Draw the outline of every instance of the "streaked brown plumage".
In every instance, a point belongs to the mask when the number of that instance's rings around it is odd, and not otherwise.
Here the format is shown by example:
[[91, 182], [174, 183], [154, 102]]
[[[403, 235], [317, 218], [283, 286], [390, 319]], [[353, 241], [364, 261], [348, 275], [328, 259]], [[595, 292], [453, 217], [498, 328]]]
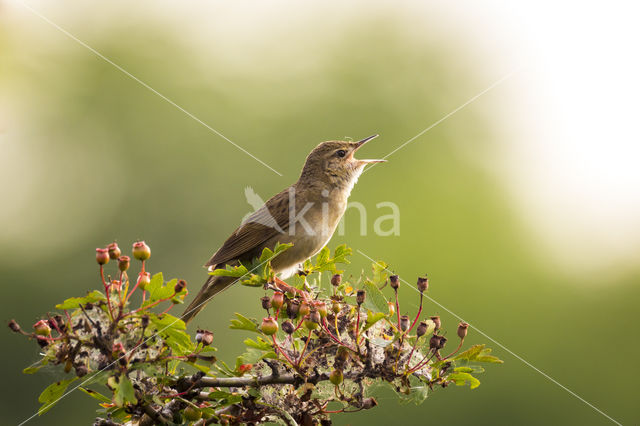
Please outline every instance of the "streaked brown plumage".
[[[274, 270], [282, 279], [292, 275], [300, 264], [320, 251], [332, 236], [346, 208], [349, 195], [366, 164], [385, 160], [359, 160], [354, 158], [354, 153], [364, 144], [378, 135], [375, 135], [357, 142], [341, 141], [330, 141], [321, 143], [308, 155], [298, 181], [286, 189], [271, 198], [232, 233], [222, 246], [205, 265], [211, 270], [243, 262], [249, 262], [260, 255], [265, 247], [273, 249], [276, 243], [293, 243], [293, 246], [273, 259], [271, 263]], [[230, 277], [210, 276], [196, 297], [186, 309], [182, 317], [185, 322], [190, 321], [214, 295], [227, 288], [237, 280]]]

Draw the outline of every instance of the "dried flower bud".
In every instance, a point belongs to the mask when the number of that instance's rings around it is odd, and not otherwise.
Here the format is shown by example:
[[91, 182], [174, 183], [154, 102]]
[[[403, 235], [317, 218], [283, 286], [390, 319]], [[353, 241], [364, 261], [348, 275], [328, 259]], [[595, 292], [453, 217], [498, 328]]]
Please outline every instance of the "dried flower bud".
[[179, 293], [183, 291], [186, 288], [187, 284], [185, 280], [180, 279], [175, 285], [174, 287], [174, 291], [175, 293]]
[[286, 334], [290, 335], [295, 331], [295, 327], [291, 321], [287, 320], [282, 323], [282, 329]]
[[86, 365], [82, 364], [75, 366], [75, 370], [76, 374], [78, 377], [82, 377], [88, 374], [88, 369]]
[[445, 336], [441, 336], [437, 335], [434, 334], [431, 338], [429, 343], [430, 345], [430, 349], [433, 349], [438, 350], [443, 348], [444, 347], [447, 340]]
[[426, 276], [424, 277], [419, 277], [417, 281], [417, 287], [420, 292], [421, 293], [422, 293], [428, 289], [429, 282], [427, 277]]
[[39, 320], [39, 321], [35, 323], [33, 327], [37, 336], [50, 336], [51, 332], [51, 329], [47, 322], [43, 320]]
[[365, 290], [358, 290], [357, 293], [356, 297], [356, 301], [358, 305], [362, 305], [363, 304], [365, 300], [366, 294]]
[[134, 243], [132, 249], [133, 255], [137, 260], [144, 261], [150, 258], [151, 251], [149, 246], [143, 241], [139, 241]]
[[203, 346], [208, 346], [212, 344], [214, 336], [212, 331], [207, 330], [202, 330], [202, 333], [201, 342]]
[[261, 300], [261, 305], [263, 309], [268, 310], [270, 309], [272, 305], [271, 298], [267, 296], [263, 296], [260, 300]]
[[375, 398], [371, 397], [367, 397], [369, 398], [365, 398], [362, 402], [361, 408], [364, 409], [369, 409], [373, 408], [378, 405], [378, 404]]
[[48, 318], [47, 323], [51, 328], [52, 329], [58, 329], [58, 324], [55, 318]]
[[144, 291], [149, 284], [150, 284], [151, 280], [150, 274], [147, 272], [141, 273], [143, 272], [141, 272], [138, 277], [137, 284], [140, 289]]
[[110, 258], [114, 260], [119, 258], [121, 254], [121, 251], [117, 244], [118, 243], [113, 242], [107, 246], [108, 253]]
[[128, 270], [130, 266], [130, 257], [128, 256], [122, 256], [118, 258], [118, 267], [120, 271], [124, 272]]
[[96, 260], [99, 265], [104, 265], [108, 263], [110, 259], [108, 252], [108, 250], [103, 248], [96, 248]]
[[400, 282], [399, 277], [398, 275], [393, 275], [389, 277], [390, 286], [395, 290], [397, 290], [399, 286]]
[[341, 284], [342, 280], [342, 275], [340, 274], [336, 274], [332, 276], [331, 280], [331, 284], [335, 287], [339, 286]]
[[309, 314], [311, 309], [310, 308], [309, 303], [304, 300], [300, 303], [299, 312], [300, 316], [304, 317], [305, 316]]
[[13, 319], [9, 321], [8, 325], [10, 329], [14, 332], [18, 333], [21, 332], [21, 329], [18, 323]]
[[428, 328], [428, 324], [424, 321], [421, 321], [418, 325], [417, 329], [416, 330], [417, 337], [420, 337], [426, 334]]
[[149, 324], [150, 319], [148, 315], [143, 315], [141, 318], [141, 326], [143, 329], [147, 327]]
[[282, 292], [276, 291], [271, 298], [271, 305], [274, 309], [279, 310], [282, 306], [284, 302], [284, 295]]
[[332, 306], [332, 310], [334, 314], [338, 314], [341, 310], [341, 306], [340, 302], [336, 301], [333, 301]]
[[405, 315], [404, 315], [400, 317], [400, 327], [403, 332], [408, 330], [410, 325], [410, 320], [409, 316]]
[[319, 301], [315, 302], [315, 307], [321, 318], [325, 318], [328, 314], [326, 303], [323, 301]]
[[440, 329], [441, 327], [441, 321], [439, 316], [431, 316], [430, 319], [434, 322], [435, 326], [434, 332]]
[[288, 317], [292, 319], [296, 319], [298, 316], [300, 308], [300, 304], [298, 300], [296, 299], [290, 299], [287, 304], [287, 313]]
[[270, 317], [267, 317], [263, 319], [260, 329], [261, 328], [262, 332], [267, 335], [273, 335], [277, 332], [278, 328], [278, 324], [274, 318]]
[[38, 345], [43, 348], [47, 346], [48, 346], [49, 343], [46, 337], [37, 335], [36, 338]]
[[203, 330], [201, 329], [197, 329], [195, 336], [195, 340], [197, 343], [201, 343], [203, 335]]
[[465, 338], [467, 334], [467, 330], [469, 326], [469, 324], [465, 322], [460, 322], [458, 326], [457, 333], [460, 339], [464, 339]]
[[330, 374], [329, 378], [330, 382], [336, 386], [338, 386], [343, 382], [344, 378], [344, 376], [342, 370], [338, 369], [334, 369]]

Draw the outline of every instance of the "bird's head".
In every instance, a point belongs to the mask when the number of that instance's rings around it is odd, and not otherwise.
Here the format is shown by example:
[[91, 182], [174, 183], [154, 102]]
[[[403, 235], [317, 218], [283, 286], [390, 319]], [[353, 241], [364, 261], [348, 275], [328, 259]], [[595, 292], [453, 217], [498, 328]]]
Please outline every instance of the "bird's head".
[[321, 143], [311, 151], [307, 158], [301, 174], [301, 180], [308, 179], [319, 179], [335, 186], [345, 186], [352, 187], [355, 182], [360, 175], [367, 164], [387, 161], [382, 159], [356, 159], [354, 155], [364, 144], [378, 136], [377, 134], [356, 142], [346, 141], [329, 141]]

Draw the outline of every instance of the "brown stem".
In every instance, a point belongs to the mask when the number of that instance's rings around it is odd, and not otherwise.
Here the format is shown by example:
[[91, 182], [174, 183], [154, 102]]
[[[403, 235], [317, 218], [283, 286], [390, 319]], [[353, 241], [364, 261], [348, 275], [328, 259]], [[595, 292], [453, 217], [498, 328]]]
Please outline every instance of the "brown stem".
[[463, 344], [464, 340], [464, 338], [462, 338], [457, 348], [451, 353], [445, 357], [444, 356], [445, 361], [447, 359], [459, 351]]

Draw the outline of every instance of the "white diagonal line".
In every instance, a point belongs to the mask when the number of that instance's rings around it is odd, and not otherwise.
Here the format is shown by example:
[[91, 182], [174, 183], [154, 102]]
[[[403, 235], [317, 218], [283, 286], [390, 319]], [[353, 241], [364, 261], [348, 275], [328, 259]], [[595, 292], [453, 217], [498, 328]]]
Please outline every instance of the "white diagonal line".
[[125, 69], [102, 54], [58, 25], [21, 0], [14, 0], [43, 20], [102, 59], [138, 83], [164, 100], [188, 116], [208, 129], [234, 146], [278, 175], [283, 176], [282, 174], [269, 165], [252, 154], [244, 148], [237, 144], [217, 130], [206, 123], [199, 118], [176, 103], [172, 100], [132, 74]]
[[[86, 379], [76, 386], [45, 406], [45, 408], [51, 407], [65, 397], [93, 379], [97, 375], [101, 372], [109, 368], [121, 359], [127, 356], [139, 348], [149, 340], [173, 325], [183, 317], [209, 301], [211, 298], [220, 293], [218, 293], [211, 296], [190, 310], [184, 312], [181, 316], [176, 318], [176, 320], [147, 338], [141, 343], [137, 345], [106, 366], [92, 374]], [[245, 273], [226, 288], [225, 290], [237, 282], [241, 279], [271, 260], [271, 259], [278, 254], [274, 254], [266, 260]], [[22, 426], [38, 415], [40, 408], [38, 411], [28, 418], [17, 425]]]
[[[386, 159], [415, 140], [423, 135], [444, 121], [476, 100], [515, 74], [520, 68], [512, 71], [505, 75], [482, 91], [478, 93], [438, 120], [402, 144], [386, 155], [381, 158]], [[380, 163], [374, 163], [364, 171], [370, 170]]]
[[[461, 321], [467, 322], [477, 332], [497, 345], [517, 359], [540, 374], [547, 379], [558, 386], [608, 419], [612, 422], [620, 426], [623, 425], [574, 392], [569, 389], [550, 376], [539, 369], [509, 349], [505, 346], [476, 327], [431, 297], [424, 293], [424, 297], [425, 297], [456, 318]], [[358, 253], [359, 253], [371, 261], [381, 266], [378, 262], [361, 251], [362, 250], [357, 249]], [[420, 291], [401, 277], [400, 280], [405, 283], [416, 292]], [[394, 273], [387, 268], [384, 270]]]

